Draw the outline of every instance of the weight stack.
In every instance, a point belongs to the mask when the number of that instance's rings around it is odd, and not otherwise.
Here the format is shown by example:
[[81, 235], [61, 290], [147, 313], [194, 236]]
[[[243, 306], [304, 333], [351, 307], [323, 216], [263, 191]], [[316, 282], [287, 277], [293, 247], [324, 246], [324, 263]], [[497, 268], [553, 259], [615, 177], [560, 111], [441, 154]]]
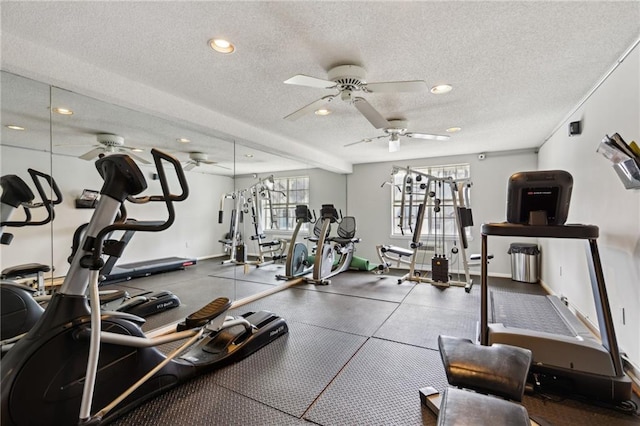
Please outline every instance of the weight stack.
[[236, 249], [235, 258], [237, 262], [246, 263], [247, 261], [247, 255], [246, 244], [237, 244]]
[[441, 256], [434, 256], [432, 259], [432, 281], [446, 283], [449, 281], [448, 266], [448, 258]]

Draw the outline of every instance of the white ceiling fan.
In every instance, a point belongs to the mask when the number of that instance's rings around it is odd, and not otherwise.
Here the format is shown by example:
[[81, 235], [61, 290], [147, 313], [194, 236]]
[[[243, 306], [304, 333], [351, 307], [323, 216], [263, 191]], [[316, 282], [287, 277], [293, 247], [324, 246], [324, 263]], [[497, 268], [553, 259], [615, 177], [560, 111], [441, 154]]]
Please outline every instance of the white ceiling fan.
[[341, 100], [353, 104], [364, 117], [376, 128], [383, 129], [390, 127], [388, 121], [362, 97], [355, 95], [359, 92], [366, 93], [415, 92], [429, 91], [425, 80], [402, 81], [367, 83], [365, 69], [356, 65], [342, 65], [333, 68], [328, 73], [328, 80], [299, 74], [288, 79], [283, 83], [316, 88], [335, 89], [337, 93], [323, 97], [284, 117], [288, 120], [296, 120], [304, 115], [317, 110], [324, 105], [332, 101], [339, 96]]
[[347, 147], [362, 143], [368, 143], [381, 138], [388, 138], [389, 152], [397, 152], [400, 148], [400, 137], [405, 137], [421, 139], [425, 139], [443, 141], [450, 139], [450, 136], [446, 135], [430, 134], [426, 133], [412, 132], [407, 130], [407, 121], [401, 120], [389, 120], [388, 123], [389, 126], [383, 129], [385, 134], [375, 137], [362, 139], [362, 140], [344, 145], [344, 147]]
[[150, 164], [151, 162], [133, 153], [134, 152], [142, 152], [142, 149], [133, 147], [125, 146], [123, 137], [113, 134], [100, 133], [96, 135], [96, 139], [99, 144], [95, 145], [93, 149], [77, 157], [84, 160], [90, 161], [100, 156], [100, 154], [107, 154], [119, 152], [125, 152], [135, 160], [145, 164]]
[[229, 168], [220, 165], [216, 162], [208, 159], [208, 154], [202, 152], [196, 151], [188, 151], [189, 159], [186, 163], [182, 170], [188, 171], [200, 166], [204, 164], [211, 165], [229, 170]]

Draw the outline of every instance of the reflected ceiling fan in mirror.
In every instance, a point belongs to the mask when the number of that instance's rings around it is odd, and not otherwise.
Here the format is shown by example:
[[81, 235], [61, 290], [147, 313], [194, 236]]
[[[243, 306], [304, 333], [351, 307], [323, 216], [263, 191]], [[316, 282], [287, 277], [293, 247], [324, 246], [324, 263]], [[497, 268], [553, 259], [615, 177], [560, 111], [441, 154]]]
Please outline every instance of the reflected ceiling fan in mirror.
[[[77, 157], [88, 161], [98, 158], [102, 154], [109, 154], [119, 152], [125, 153], [137, 161], [144, 164], [151, 164], [151, 162], [133, 153], [136, 152], [143, 152], [141, 148], [132, 147], [124, 145], [124, 138], [118, 135], [105, 133], [96, 134], [96, 139], [99, 144], [95, 145], [93, 149]], [[70, 146], [68, 145], [60, 145], [63, 146]]]
[[347, 147], [362, 143], [368, 143], [378, 139], [387, 138], [388, 140], [389, 152], [397, 152], [400, 148], [400, 137], [404, 137], [422, 139], [444, 141], [450, 139], [450, 136], [417, 132], [412, 132], [407, 130], [407, 121], [401, 120], [388, 120], [388, 127], [384, 128], [383, 130], [385, 134], [375, 137], [362, 139], [362, 140], [344, 145], [344, 147]]
[[425, 80], [401, 81], [366, 83], [366, 69], [356, 65], [340, 65], [329, 70], [327, 80], [300, 74], [293, 76], [283, 83], [308, 87], [338, 90], [335, 94], [325, 96], [288, 115], [284, 118], [292, 121], [319, 109], [327, 103], [331, 102], [338, 97], [343, 101], [354, 105], [359, 112], [376, 128], [381, 129], [389, 127], [388, 121], [362, 97], [355, 95], [359, 92], [368, 93], [424, 92], [429, 90]]
[[195, 151], [189, 151], [184, 153], [189, 154], [189, 159], [183, 168], [184, 171], [189, 171], [204, 164], [211, 165], [229, 170], [231, 169], [220, 165], [216, 162], [208, 159], [208, 154], [203, 152]]

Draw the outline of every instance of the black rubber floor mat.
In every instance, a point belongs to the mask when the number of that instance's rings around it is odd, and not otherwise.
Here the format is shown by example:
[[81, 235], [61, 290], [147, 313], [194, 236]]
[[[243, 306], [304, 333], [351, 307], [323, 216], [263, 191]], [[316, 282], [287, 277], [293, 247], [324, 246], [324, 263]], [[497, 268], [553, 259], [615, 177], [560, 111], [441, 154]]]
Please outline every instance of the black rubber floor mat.
[[195, 379], [169, 391], [131, 412], [112, 424], [119, 426], [139, 425], [185, 425], [196, 426], [227, 425], [231, 426], [262, 425], [296, 425], [309, 424], [304, 421], [217, 385], [212, 381], [210, 376], [206, 375]]
[[318, 424], [327, 425], [436, 425], [436, 417], [427, 409], [421, 406], [418, 390], [423, 387], [431, 386], [442, 392], [447, 383], [439, 352], [372, 338], [355, 355], [305, 415], [304, 418]]
[[289, 321], [289, 334], [278, 339], [242, 361], [214, 373], [212, 380], [218, 384], [250, 398], [295, 416], [300, 417], [365, 341], [363, 337]]
[[261, 299], [238, 309], [236, 313], [243, 313], [249, 311], [268, 310], [288, 320], [364, 336], [371, 336], [377, 330], [396, 308], [399, 304], [389, 302], [302, 289], [294, 287]]
[[504, 326], [544, 332], [568, 336], [575, 336], [575, 334], [566, 324], [549, 301], [546, 296], [539, 295], [521, 294], [494, 290], [490, 292], [490, 317], [489, 321], [493, 323], [502, 323]]
[[412, 305], [402, 304], [380, 328], [375, 334], [374, 337], [436, 350], [438, 349], [437, 337], [441, 334], [476, 340], [476, 330], [479, 319], [479, 311], [468, 311]]
[[361, 297], [401, 303], [411, 290], [413, 286], [410, 284], [399, 286], [396, 278], [384, 275], [377, 275], [371, 272], [350, 271], [346, 271], [331, 278], [331, 284], [327, 285], [315, 285], [311, 284], [303, 285], [300, 287], [317, 291]]
[[[442, 288], [426, 283], [422, 283], [414, 286], [406, 298], [403, 303], [441, 308], [445, 308], [479, 312], [480, 306], [480, 288], [475, 286], [472, 288], [470, 293], [466, 293], [463, 287], [454, 287]], [[402, 283], [400, 287], [408, 285], [407, 283]]]

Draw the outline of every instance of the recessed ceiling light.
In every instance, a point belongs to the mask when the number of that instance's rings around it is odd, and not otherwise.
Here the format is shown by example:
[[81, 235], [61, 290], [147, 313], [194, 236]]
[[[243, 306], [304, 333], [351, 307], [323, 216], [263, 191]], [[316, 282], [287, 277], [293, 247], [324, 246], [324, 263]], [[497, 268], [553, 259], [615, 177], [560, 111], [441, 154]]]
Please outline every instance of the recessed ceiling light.
[[436, 94], [444, 94], [449, 92], [452, 90], [452, 86], [448, 84], [442, 84], [433, 87], [430, 89], [431, 93]]
[[332, 111], [326, 108], [322, 108], [315, 111], [315, 114], [320, 116], [324, 116], [328, 115], [332, 113]]
[[209, 46], [214, 50], [220, 53], [229, 54], [235, 52], [235, 46], [227, 40], [215, 38], [210, 40], [209, 41]]
[[253, 158], [253, 154], [248, 153], [250, 154], [245, 154], [245, 157], [249, 158]]
[[451, 133], [455, 133], [461, 131], [461, 128], [459, 127], [451, 127], [446, 129], [446, 132]]
[[25, 128], [17, 125], [7, 125], [4, 127], [6, 127], [12, 130], [23, 131], [25, 130]]
[[69, 109], [61, 107], [57, 107], [53, 109], [53, 112], [63, 115], [72, 115], [73, 113], [73, 111]]
[[183, 143], [187, 143], [191, 142], [190, 139], [184, 138], [180, 138], [176, 139], [177, 141], [178, 142]]

